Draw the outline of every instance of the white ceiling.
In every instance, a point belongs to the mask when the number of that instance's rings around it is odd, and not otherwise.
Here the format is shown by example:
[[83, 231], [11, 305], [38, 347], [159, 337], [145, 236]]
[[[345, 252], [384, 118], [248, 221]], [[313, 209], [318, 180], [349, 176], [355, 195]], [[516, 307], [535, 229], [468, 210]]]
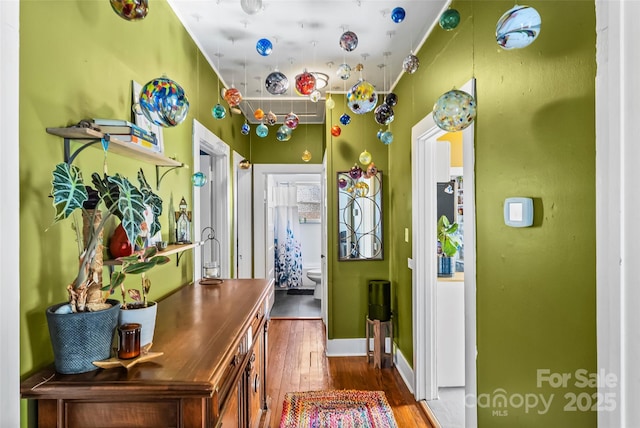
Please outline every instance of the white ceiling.
[[[240, 107], [247, 118], [254, 124], [253, 111], [258, 108], [276, 113], [281, 123], [282, 116], [292, 111], [298, 115], [301, 123], [323, 123], [325, 115], [324, 101], [328, 92], [346, 92], [361, 78], [374, 85], [379, 93], [388, 92], [403, 73], [402, 62], [412, 51], [417, 51], [451, 0], [262, 0], [168, 0], [171, 6], [227, 88], [233, 86], [240, 90], [243, 100]], [[298, 96], [295, 90], [295, 76], [306, 70], [310, 72], [322, 72], [329, 76], [329, 86], [321, 90], [322, 98], [318, 103], [311, 102], [307, 96]], [[287, 75], [289, 90], [284, 95], [271, 95], [264, 87], [265, 77], [275, 69]], [[349, 53], [339, 46], [340, 36], [346, 31], [353, 31], [358, 37], [358, 47]], [[347, 63], [353, 70], [358, 63], [364, 66], [362, 72], [352, 71], [349, 80], [342, 80], [335, 74], [341, 63]], [[268, 56], [261, 56], [256, 50], [256, 42], [262, 38], [268, 38], [273, 43], [273, 52]], [[405, 8], [406, 18], [397, 24], [391, 18], [391, 11], [396, 7]], [[247, 14], [241, 6], [241, 1], [247, 4], [263, 4], [256, 14]], [[212, 108], [218, 101], [218, 94], [211, 94]], [[228, 108], [226, 102], [220, 97], [221, 104]]]

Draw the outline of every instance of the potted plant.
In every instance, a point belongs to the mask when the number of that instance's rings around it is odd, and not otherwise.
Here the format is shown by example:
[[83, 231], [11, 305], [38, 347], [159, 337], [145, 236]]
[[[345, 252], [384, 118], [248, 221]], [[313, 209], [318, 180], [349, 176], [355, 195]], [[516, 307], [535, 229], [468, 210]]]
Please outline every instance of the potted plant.
[[83, 243], [80, 249], [78, 275], [67, 287], [69, 302], [48, 307], [46, 313], [54, 354], [54, 363], [57, 371], [63, 373], [80, 373], [97, 369], [92, 362], [110, 357], [113, 333], [117, 324], [120, 301], [105, 298], [111, 286], [102, 287], [102, 233], [107, 222], [114, 216], [120, 219], [129, 239], [134, 242], [143, 230], [145, 203], [149, 206], [162, 201], [153, 195], [141, 172], [137, 175], [141, 182], [141, 189], [136, 188], [128, 179], [120, 175], [100, 177], [97, 173], [92, 174], [92, 182], [95, 189], [85, 185], [82, 173], [78, 167], [67, 163], [59, 163], [53, 170], [52, 193], [55, 210], [54, 224], [73, 215], [77, 210], [81, 211], [85, 224], [82, 240], [79, 228], [75, 227], [78, 243]]
[[440, 244], [441, 252], [438, 256], [438, 277], [452, 277], [455, 272], [455, 262], [454, 257], [462, 243], [458, 233], [458, 223], [450, 223], [448, 219], [444, 214], [438, 219], [437, 226], [437, 239]]

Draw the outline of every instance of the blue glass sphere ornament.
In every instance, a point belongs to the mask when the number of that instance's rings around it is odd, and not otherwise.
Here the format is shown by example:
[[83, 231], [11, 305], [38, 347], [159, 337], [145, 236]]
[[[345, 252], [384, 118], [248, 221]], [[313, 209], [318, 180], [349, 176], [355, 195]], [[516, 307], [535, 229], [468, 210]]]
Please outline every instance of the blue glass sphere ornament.
[[195, 187], [201, 187], [205, 185], [207, 181], [207, 179], [204, 173], [200, 172], [197, 172], [192, 175], [191, 179], [192, 183]]
[[292, 134], [292, 129], [288, 127], [285, 125], [281, 125], [276, 132], [276, 137], [278, 141], [287, 141], [291, 138]]
[[347, 125], [351, 122], [351, 118], [348, 114], [344, 113], [339, 119], [341, 124], [343, 125]]
[[409, 54], [403, 61], [403, 69], [406, 73], [411, 74], [415, 73], [419, 67], [419, 60], [415, 55], [411, 54]]
[[271, 54], [272, 52], [273, 47], [272, 43], [269, 39], [263, 38], [256, 43], [256, 51], [262, 56], [267, 56]]
[[151, 80], [143, 86], [139, 95], [139, 106], [146, 118], [155, 124], [165, 127], [172, 127], [178, 125], [186, 118], [189, 108], [189, 101], [182, 87], [172, 80], [166, 77], [162, 77]]
[[398, 23], [402, 22], [405, 18], [406, 14], [405, 9], [401, 7], [397, 7], [392, 10], [391, 14], [391, 18], [393, 22]]
[[315, 89], [316, 84], [316, 80], [315, 76], [304, 69], [303, 73], [296, 75], [295, 80], [295, 86], [296, 92], [300, 95], [310, 95]]
[[266, 115], [264, 120], [267, 125], [272, 126], [276, 124], [277, 120], [277, 115], [276, 115], [271, 111], [269, 111]]
[[506, 50], [523, 48], [529, 46], [539, 35], [541, 28], [541, 17], [535, 8], [528, 6], [516, 6], [504, 13], [498, 21], [496, 27], [496, 39], [499, 46]]
[[474, 98], [466, 92], [454, 89], [440, 96], [433, 108], [433, 118], [437, 125], [443, 130], [451, 132], [460, 131], [468, 127], [474, 120], [476, 116], [476, 104]]
[[355, 114], [366, 114], [374, 109], [378, 100], [378, 96], [373, 85], [363, 80], [361, 80], [353, 86], [347, 93], [347, 105]]
[[224, 119], [226, 116], [226, 111], [225, 107], [218, 103], [212, 109], [212, 116], [216, 119]]
[[320, 100], [321, 96], [321, 92], [316, 89], [317, 90], [313, 90], [309, 96], [309, 100], [314, 103], [316, 103]]
[[119, 15], [122, 18], [129, 21], [135, 21], [140, 20], [146, 17], [148, 13], [148, 0], [110, 0], [111, 6], [115, 13]]
[[358, 42], [358, 37], [354, 32], [350, 31], [345, 31], [341, 36], [339, 42], [340, 47], [344, 50], [348, 52], [352, 51], [357, 48]]
[[383, 130], [381, 129], [379, 129], [376, 135], [379, 140], [381, 139], [381, 134], [382, 136]]
[[250, 132], [250, 125], [246, 122], [242, 125], [241, 129], [241, 133], [244, 135], [248, 135]]
[[259, 137], [263, 138], [267, 136], [268, 134], [268, 127], [262, 123], [256, 127], [256, 135]]
[[349, 175], [352, 179], [357, 180], [361, 178], [362, 174], [362, 169], [356, 164], [353, 165], [355, 166], [352, 166], [349, 172]]
[[388, 145], [392, 143], [393, 141], [393, 137], [394, 137], [391, 131], [384, 131], [379, 139], [386, 145]]
[[326, 109], [330, 110], [334, 108], [335, 106], [335, 102], [331, 97], [327, 99], [326, 100], [325, 105]]
[[457, 27], [460, 21], [460, 16], [459, 12], [455, 9], [448, 9], [442, 13], [439, 19], [439, 24], [442, 29], [449, 31]]
[[291, 130], [296, 129], [299, 124], [299, 118], [295, 113], [291, 112], [292, 113], [287, 114], [284, 119], [284, 123], [288, 128], [293, 129]]
[[351, 68], [348, 64], [344, 63], [338, 67], [338, 68], [336, 72], [337, 76], [341, 78], [339, 79], [345, 80], [349, 79], [349, 78], [351, 74]]
[[397, 95], [394, 93], [388, 93], [385, 98], [385, 104], [389, 105], [391, 107], [397, 105], [398, 99]]
[[287, 92], [289, 87], [289, 83], [287, 77], [282, 73], [278, 71], [274, 71], [267, 76], [265, 80], [265, 87], [268, 92], [273, 95], [281, 95]]
[[258, 12], [262, 9], [262, 0], [241, 0], [240, 4], [244, 12], [250, 15], [256, 14]]
[[381, 125], [387, 125], [394, 120], [394, 112], [392, 108], [388, 104], [384, 103], [376, 108], [374, 112], [374, 118], [377, 123]]
[[365, 149], [359, 156], [359, 161], [362, 165], [366, 165], [370, 164], [372, 160], [372, 156], [370, 152], [369, 152]]

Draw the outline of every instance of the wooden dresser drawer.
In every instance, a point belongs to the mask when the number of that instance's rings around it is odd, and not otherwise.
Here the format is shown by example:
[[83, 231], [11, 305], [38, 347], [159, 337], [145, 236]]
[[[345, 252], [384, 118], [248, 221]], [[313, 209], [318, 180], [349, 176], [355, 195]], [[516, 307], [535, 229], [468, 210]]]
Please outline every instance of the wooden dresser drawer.
[[144, 402], [87, 402], [69, 401], [65, 402], [66, 428], [119, 428], [125, 427], [137, 428], [148, 427], [169, 428], [178, 426], [179, 400], [168, 400], [166, 401]]

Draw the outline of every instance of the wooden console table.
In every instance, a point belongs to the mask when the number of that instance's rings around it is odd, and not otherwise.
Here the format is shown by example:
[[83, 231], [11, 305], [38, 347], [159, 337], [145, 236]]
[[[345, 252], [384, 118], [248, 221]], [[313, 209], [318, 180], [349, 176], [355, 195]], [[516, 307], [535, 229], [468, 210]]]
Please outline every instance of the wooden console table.
[[189, 428], [220, 427], [263, 427], [268, 423], [269, 401], [266, 392], [266, 380], [268, 314], [273, 303], [273, 283], [264, 279], [227, 279], [220, 285], [190, 285], [182, 288], [159, 303], [152, 351], [162, 351], [163, 355], [151, 361], [136, 365], [128, 370], [124, 368], [102, 369], [77, 375], [64, 375], [56, 373], [52, 366], [35, 373], [21, 383], [21, 398], [35, 400], [38, 413], [37, 426], [46, 428], [171, 427]]

